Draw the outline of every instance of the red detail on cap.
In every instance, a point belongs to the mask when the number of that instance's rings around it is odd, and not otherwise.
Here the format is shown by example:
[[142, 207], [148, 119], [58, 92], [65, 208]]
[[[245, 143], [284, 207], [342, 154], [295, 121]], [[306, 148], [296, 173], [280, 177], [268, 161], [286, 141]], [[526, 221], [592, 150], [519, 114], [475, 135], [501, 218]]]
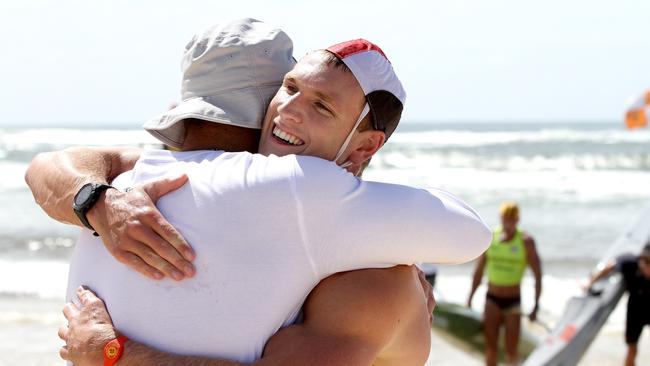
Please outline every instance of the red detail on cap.
[[380, 53], [387, 61], [388, 59], [380, 47], [364, 39], [358, 39], [341, 43], [328, 47], [326, 50], [333, 53], [338, 57], [342, 59], [355, 54], [370, 51], [376, 51]]

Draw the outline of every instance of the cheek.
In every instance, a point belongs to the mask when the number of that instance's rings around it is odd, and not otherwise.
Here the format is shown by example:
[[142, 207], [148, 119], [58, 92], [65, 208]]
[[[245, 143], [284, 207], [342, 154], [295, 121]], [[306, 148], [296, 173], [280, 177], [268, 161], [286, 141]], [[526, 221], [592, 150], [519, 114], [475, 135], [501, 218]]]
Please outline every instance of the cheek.
[[265, 121], [273, 120], [271, 119], [278, 113], [278, 109], [281, 104], [281, 102], [282, 98], [277, 95], [270, 101], [269, 106], [268, 105], [265, 116]]

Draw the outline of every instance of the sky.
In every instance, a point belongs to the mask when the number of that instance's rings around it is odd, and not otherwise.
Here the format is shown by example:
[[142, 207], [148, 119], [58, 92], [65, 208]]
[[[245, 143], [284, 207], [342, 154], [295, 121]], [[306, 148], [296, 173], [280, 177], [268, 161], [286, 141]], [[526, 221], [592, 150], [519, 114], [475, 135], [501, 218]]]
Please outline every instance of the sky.
[[380, 45], [391, 61], [407, 92], [407, 98], [403, 120], [408, 122], [499, 121], [517, 122], [536, 121], [619, 121], [624, 112], [627, 100], [650, 88], [650, 0], [447, 0], [409, 1], [363, 0], [297, 1], [242, 0], [229, 2], [194, 0], [175, 1], [115, 0], [3, 0], [0, 5], [0, 126], [41, 125], [54, 127], [64, 125], [139, 124], [160, 113], [180, 97], [180, 60], [183, 48], [195, 32], [214, 23], [245, 17], [260, 19], [284, 29], [293, 40], [297, 59], [308, 51], [353, 38], [366, 38]]

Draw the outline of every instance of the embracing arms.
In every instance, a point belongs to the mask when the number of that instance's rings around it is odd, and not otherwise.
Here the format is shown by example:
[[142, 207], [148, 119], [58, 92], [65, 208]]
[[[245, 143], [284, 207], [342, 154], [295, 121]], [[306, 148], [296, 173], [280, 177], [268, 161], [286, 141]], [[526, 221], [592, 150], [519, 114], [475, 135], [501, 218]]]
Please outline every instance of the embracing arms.
[[[377, 361], [385, 361], [390, 364], [409, 365], [422, 365], [427, 360], [430, 344], [430, 318], [435, 302], [431, 294], [431, 288], [424, 278], [424, 274], [411, 267], [399, 266], [388, 269], [374, 269], [354, 271], [335, 275], [322, 281], [311, 293], [305, 304], [305, 320], [302, 324], [290, 326], [279, 331], [267, 342], [263, 357], [252, 364], [252, 366], [310, 365], [370, 365]], [[67, 342], [60, 352], [62, 358], [72, 361], [76, 366], [101, 366], [103, 346], [117, 335], [102, 301], [89, 290], [79, 288], [80, 308], [70, 302], [63, 311], [69, 324], [60, 328], [59, 337]], [[173, 365], [184, 366], [244, 366], [234, 361], [168, 354], [129, 339], [119, 364], [125, 366]]]
[[447, 264], [457, 264], [475, 259], [487, 249], [491, 241], [491, 231], [475, 211], [455, 195], [440, 189], [419, 189], [407, 186], [360, 180], [328, 162], [306, 157], [298, 157], [295, 175], [295, 194], [307, 244], [321, 272], [327, 274], [360, 268], [402, 264], [408, 265], [421, 262]]
[[90, 182], [107, 183], [112, 181], [116, 176], [125, 171], [132, 169], [140, 154], [140, 149], [134, 148], [70, 148], [65, 150], [38, 154], [31, 162], [25, 174], [25, 180], [32, 192], [36, 201], [50, 217], [61, 222], [82, 226], [71, 208], [73, 197], [84, 184]]
[[[166, 275], [178, 280], [193, 275], [194, 270], [190, 262], [194, 256], [192, 250], [182, 237], [164, 218], [156, 208], [154, 204], [159, 197], [183, 185], [188, 177], [180, 176], [172, 178], [164, 178], [133, 189], [129, 192], [121, 192], [115, 189], [107, 189], [97, 202], [87, 213], [88, 220], [100, 235], [109, 252], [118, 260], [148, 277], [159, 279]], [[25, 179], [34, 196], [35, 200], [48, 215], [61, 222], [82, 226], [72, 208], [73, 197], [84, 184], [89, 182], [109, 183], [118, 175], [133, 168], [141, 153], [140, 148], [112, 148], [70, 148], [65, 150], [38, 154], [28, 167]]]

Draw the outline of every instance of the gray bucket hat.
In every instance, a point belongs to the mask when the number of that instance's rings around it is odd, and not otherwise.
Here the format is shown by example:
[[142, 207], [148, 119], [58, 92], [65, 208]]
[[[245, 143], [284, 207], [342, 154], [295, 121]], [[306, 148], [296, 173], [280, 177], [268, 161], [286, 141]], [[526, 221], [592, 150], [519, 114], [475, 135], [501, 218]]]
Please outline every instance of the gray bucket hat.
[[185, 134], [184, 124], [179, 122], [190, 118], [254, 129], [260, 129], [268, 104], [281, 85], [284, 76], [295, 64], [292, 41], [283, 31], [257, 20], [248, 18], [212, 26], [195, 35], [185, 48], [182, 64], [182, 86], [181, 90], [182, 102], [166, 112], [146, 122], [143, 127], [150, 133], [168, 146], [179, 148], [183, 145]]

